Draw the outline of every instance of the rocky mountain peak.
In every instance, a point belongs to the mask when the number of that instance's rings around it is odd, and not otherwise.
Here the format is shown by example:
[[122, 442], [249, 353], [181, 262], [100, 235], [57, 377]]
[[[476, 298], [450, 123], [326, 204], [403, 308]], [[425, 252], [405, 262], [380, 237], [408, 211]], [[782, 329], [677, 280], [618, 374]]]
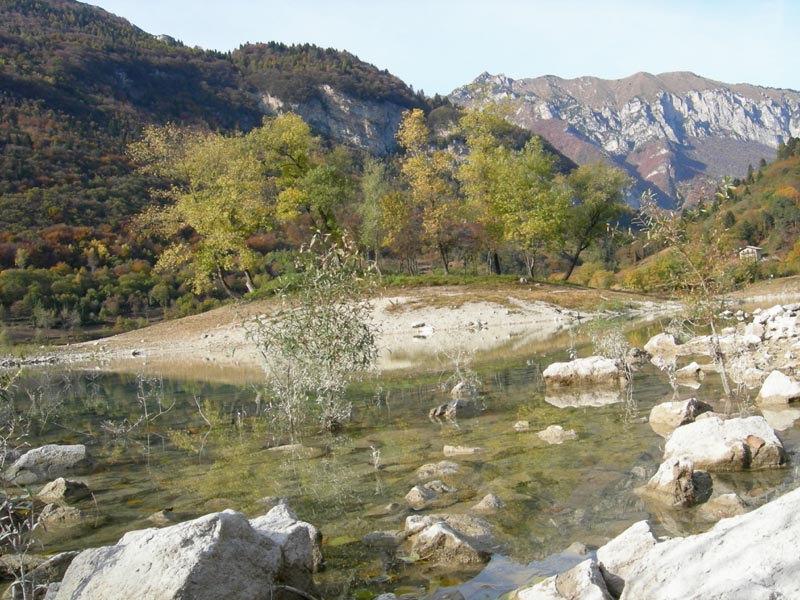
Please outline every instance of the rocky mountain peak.
[[641, 72], [619, 80], [584, 77], [564, 79], [550, 75], [536, 78], [513, 80], [501, 75], [483, 74], [472, 83], [454, 91], [450, 97], [454, 103], [470, 107], [492, 102], [517, 104], [514, 121], [547, 139], [558, 149], [578, 163], [604, 159], [627, 169], [638, 182], [637, 192], [649, 186], [659, 191], [666, 205], [684, 196], [690, 202], [722, 176], [744, 176], [749, 165], [758, 163], [761, 158], [772, 159], [779, 143], [800, 134], [800, 93], [790, 90], [763, 88], [746, 84], [728, 84], [704, 78], [690, 72], [673, 72], [656, 75]]

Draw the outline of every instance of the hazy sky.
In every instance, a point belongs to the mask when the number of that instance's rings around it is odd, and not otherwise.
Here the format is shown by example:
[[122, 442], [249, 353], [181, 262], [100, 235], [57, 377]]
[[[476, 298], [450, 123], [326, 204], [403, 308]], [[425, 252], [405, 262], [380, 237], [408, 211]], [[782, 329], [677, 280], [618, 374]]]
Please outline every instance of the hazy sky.
[[653, 73], [683, 70], [729, 83], [744, 82], [767, 86], [800, 89], [800, 0], [318, 0], [98, 0], [91, 2], [129, 20], [133, 24], [153, 34], [167, 33], [189, 45], [229, 51], [246, 42], [308, 43], [345, 50], [398, 76], [419, 91], [446, 94], [485, 71], [521, 78], [550, 74], [568, 78], [590, 75], [606, 78], [621, 78], [642, 70]]

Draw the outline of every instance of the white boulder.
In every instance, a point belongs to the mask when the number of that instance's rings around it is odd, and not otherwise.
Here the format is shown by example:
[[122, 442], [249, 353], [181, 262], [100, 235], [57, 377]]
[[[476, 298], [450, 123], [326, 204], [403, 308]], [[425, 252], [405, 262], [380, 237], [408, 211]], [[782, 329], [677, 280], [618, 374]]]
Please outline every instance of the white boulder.
[[92, 492], [84, 482], [70, 480], [60, 477], [44, 486], [35, 496], [45, 503], [67, 504], [79, 501], [90, 496]]
[[280, 503], [264, 515], [250, 520], [251, 526], [262, 535], [270, 539], [282, 549], [282, 565], [277, 577], [283, 582], [302, 589], [312, 586], [311, 575], [321, 569], [324, 564], [322, 548], [322, 534], [314, 525], [300, 520], [287, 504]]
[[672, 334], [661, 333], [654, 336], [645, 344], [643, 348], [651, 357], [651, 362], [658, 367], [662, 369], [675, 366], [679, 351], [677, 342]]
[[696, 417], [700, 414], [713, 410], [711, 406], [695, 398], [685, 400], [664, 402], [657, 405], [652, 408], [648, 420], [651, 427], [657, 434], [663, 437], [667, 437], [672, 431], [681, 426], [695, 421]]
[[800, 598], [800, 579], [797, 575], [797, 549], [800, 544], [800, 489], [797, 489], [749, 513], [720, 521], [708, 532], [683, 538], [675, 538], [656, 544], [641, 554], [633, 566], [627, 570], [621, 600], [675, 600], [716, 600], [739, 598], [753, 600]]
[[711, 493], [712, 485], [710, 476], [705, 471], [695, 471], [693, 462], [687, 457], [669, 458], [663, 462], [656, 473], [643, 488], [637, 490], [642, 496], [651, 498], [672, 508], [689, 507], [708, 499]]
[[[276, 582], [296, 587], [306, 581], [310, 586], [310, 575], [314, 565], [294, 563], [292, 557], [301, 554], [312, 556], [311, 542], [307, 532], [302, 535], [287, 535], [286, 539], [306, 547], [302, 552], [296, 547], [284, 548], [262, 529], [264, 522], [257, 528], [241, 513], [227, 510], [165, 528], [134, 531], [125, 534], [116, 545], [84, 550], [72, 561], [55, 596], [55, 600], [120, 600], [146, 598], [153, 600], [175, 600], [189, 598], [196, 600], [216, 600], [220, 598], [256, 598], [269, 597]], [[281, 575], [291, 571], [290, 582], [281, 581]]]
[[639, 521], [631, 526], [616, 537], [597, 550], [597, 559], [602, 574], [609, 590], [615, 598], [621, 594], [627, 577], [634, 569], [637, 562], [643, 554], [656, 545], [657, 541], [647, 521]]
[[543, 373], [543, 378], [548, 385], [559, 386], [565, 386], [620, 383], [626, 381], [627, 377], [625, 372], [616, 361], [608, 358], [597, 356], [577, 359], [567, 362], [556, 362], [549, 365]]
[[786, 455], [781, 441], [762, 416], [724, 420], [715, 417], [699, 420], [676, 429], [665, 445], [664, 460], [685, 456], [693, 461], [695, 468], [703, 470], [719, 472], [776, 468], [785, 465]]
[[566, 572], [550, 577], [531, 587], [521, 589], [516, 592], [516, 599], [522, 600], [613, 600], [596, 562], [591, 559], [587, 559]]
[[464, 515], [429, 515], [424, 517], [410, 516], [406, 519], [405, 532], [411, 542], [411, 552], [434, 564], [447, 565], [465, 565], [482, 564], [488, 561], [490, 557], [489, 547], [492, 541], [491, 526], [481, 518]]
[[29, 450], [12, 464], [3, 476], [8, 480], [19, 485], [25, 485], [52, 480], [58, 477], [74, 474], [81, 474], [90, 472], [95, 464], [85, 445], [81, 444], [71, 445], [64, 445], [50, 444]]
[[793, 401], [800, 399], [800, 382], [796, 378], [790, 377], [779, 371], [773, 370], [768, 376], [762, 385], [758, 398], [759, 404], [787, 404]]

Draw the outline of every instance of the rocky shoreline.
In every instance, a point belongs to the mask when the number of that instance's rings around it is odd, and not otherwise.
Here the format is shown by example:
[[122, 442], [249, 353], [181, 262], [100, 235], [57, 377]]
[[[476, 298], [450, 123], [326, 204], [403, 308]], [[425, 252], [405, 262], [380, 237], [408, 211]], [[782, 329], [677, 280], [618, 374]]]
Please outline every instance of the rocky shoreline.
[[[638, 522], [569, 570], [534, 585], [518, 589], [513, 596], [519, 600], [571, 600], [575, 599], [620, 600], [700, 600], [738, 598], [767, 599], [800, 597], [800, 580], [797, 576], [795, 550], [800, 539], [800, 489], [793, 490], [749, 512], [746, 503], [733, 493], [715, 493], [714, 473], [786, 468], [789, 459], [774, 428], [792, 428], [800, 413], [790, 405], [800, 397], [800, 304], [789, 304], [756, 311], [752, 316], [740, 312], [724, 316], [738, 323], [725, 328], [719, 340], [730, 377], [741, 386], [760, 389], [755, 401], [737, 413], [715, 413], [710, 406], [694, 399], [664, 403], [653, 408], [648, 421], [655, 431], [667, 439], [662, 463], [655, 475], [637, 492], [662, 511], [698, 510], [718, 523], [707, 532], [684, 537], [658, 538], [647, 521]], [[711, 339], [702, 336], [679, 344], [672, 335], [660, 334], [644, 345], [650, 360], [665, 371], [678, 386], [676, 374], [683, 369], [686, 383], [699, 388], [706, 373], [720, 371], [721, 360], [713, 360]], [[585, 376], [586, 368], [580, 364], [573, 369], [577, 380]], [[710, 361], [700, 365], [688, 360], [702, 357]], [[564, 381], [566, 367], [559, 370], [559, 383]], [[609, 380], [620, 375], [608, 372]]]

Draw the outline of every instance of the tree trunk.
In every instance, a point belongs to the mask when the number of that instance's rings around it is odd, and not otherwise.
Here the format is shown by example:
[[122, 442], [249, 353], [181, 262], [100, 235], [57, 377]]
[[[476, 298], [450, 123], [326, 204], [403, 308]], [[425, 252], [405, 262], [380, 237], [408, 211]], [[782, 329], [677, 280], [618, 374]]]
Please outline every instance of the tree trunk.
[[238, 300], [242, 298], [229, 286], [225, 280], [223, 272], [220, 265], [217, 262], [216, 268], [218, 279], [224, 291], [233, 299]]
[[532, 282], [535, 277], [536, 254], [535, 251], [531, 253], [525, 252], [524, 257], [528, 278], [529, 277]]
[[380, 247], [377, 243], [374, 248], [374, 261], [376, 270], [379, 276], [382, 276], [380, 264], [381, 260]]
[[493, 274], [500, 275], [501, 273], [501, 266], [499, 254], [495, 249], [491, 254]]
[[247, 289], [249, 293], [255, 292], [255, 287], [248, 269], [244, 269], [245, 280], [245, 284]]
[[447, 256], [446, 250], [443, 244], [439, 243], [438, 248], [444, 271], [446, 275], [450, 275], [449, 268], [449, 262]]
[[561, 281], [567, 282], [577, 264], [578, 260], [578, 255], [570, 256], [570, 262], [567, 271], [563, 277]]

